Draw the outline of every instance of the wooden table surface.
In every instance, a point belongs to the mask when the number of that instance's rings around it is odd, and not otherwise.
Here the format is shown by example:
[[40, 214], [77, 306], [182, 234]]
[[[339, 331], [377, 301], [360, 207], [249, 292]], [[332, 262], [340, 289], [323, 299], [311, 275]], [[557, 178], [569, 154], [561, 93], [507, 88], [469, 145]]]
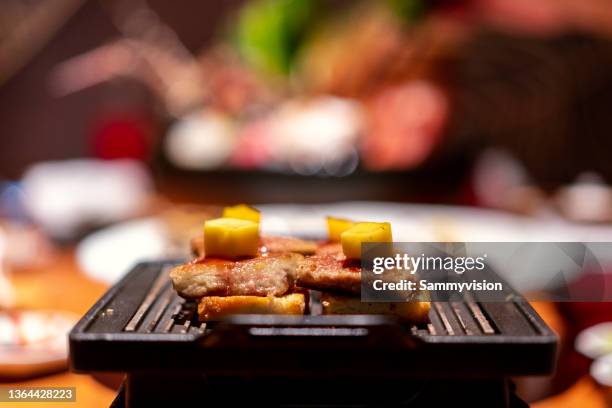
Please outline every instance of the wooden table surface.
[[[69, 311], [80, 316], [86, 312], [90, 307], [107, 289], [106, 285], [90, 280], [78, 270], [73, 249], [66, 249], [53, 254], [48, 262], [38, 267], [13, 272], [10, 277], [17, 290], [17, 307], [31, 309], [48, 308]], [[103, 385], [88, 375], [79, 375], [66, 371], [44, 376], [28, 380], [10, 383], [0, 383], [3, 386], [17, 385], [22, 386], [70, 386], [77, 388], [77, 401], [69, 405], [73, 407], [108, 407], [117, 392]], [[584, 377], [564, 393], [532, 405], [537, 408], [550, 408], [572, 406], [590, 407], [597, 408], [606, 406], [602, 392], [590, 378]], [[561, 318], [550, 304], [534, 304], [538, 311], [554, 330], [563, 331]], [[58, 403], [37, 403], [36, 407], [57, 407]], [[23, 403], [1, 405], [4, 406], [24, 407]]]

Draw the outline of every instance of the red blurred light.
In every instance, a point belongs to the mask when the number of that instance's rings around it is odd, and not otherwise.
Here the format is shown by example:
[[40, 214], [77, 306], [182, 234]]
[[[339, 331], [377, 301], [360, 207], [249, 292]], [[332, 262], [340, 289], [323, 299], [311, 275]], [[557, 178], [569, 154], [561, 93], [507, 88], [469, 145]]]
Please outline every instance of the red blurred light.
[[139, 115], [121, 113], [108, 116], [98, 121], [94, 129], [92, 141], [94, 156], [103, 159], [133, 159], [142, 161], [146, 161], [150, 154], [151, 146], [151, 128], [150, 123]]

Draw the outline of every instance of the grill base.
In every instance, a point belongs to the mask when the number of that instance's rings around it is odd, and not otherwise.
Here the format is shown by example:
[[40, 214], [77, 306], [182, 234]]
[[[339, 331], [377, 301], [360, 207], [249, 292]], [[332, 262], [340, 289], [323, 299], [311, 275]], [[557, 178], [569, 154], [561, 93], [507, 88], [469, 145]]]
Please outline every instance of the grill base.
[[166, 272], [173, 261], [139, 264], [100, 299], [75, 327], [69, 336], [71, 368], [78, 372], [106, 371], [127, 373], [127, 379], [113, 406], [122, 407], [158, 406], [177, 406], [197, 401], [210, 406], [410, 406], [420, 407], [461, 405], [495, 407], [526, 407], [515, 395], [508, 377], [524, 375], [544, 375], [553, 372], [558, 339], [520, 294], [511, 293], [505, 303], [481, 303], [468, 296], [462, 301], [433, 303], [427, 325], [404, 325], [390, 317], [355, 315], [322, 316], [316, 303], [310, 305], [310, 314], [304, 317], [245, 315], [205, 324], [198, 322], [194, 303], [183, 301], [172, 289]]
[[505, 379], [453, 380], [434, 380], [370, 377], [320, 377], [316, 378], [258, 377], [210, 377], [180, 374], [170, 376], [149, 374], [129, 374], [111, 408], [135, 408], [149, 406], [191, 406], [195, 401], [204, 406], [320, 407], [366, 407], [370, 406], [409, 407], [454, 406], [528, 408], [527, 404], [515, 395], [513, 383]]

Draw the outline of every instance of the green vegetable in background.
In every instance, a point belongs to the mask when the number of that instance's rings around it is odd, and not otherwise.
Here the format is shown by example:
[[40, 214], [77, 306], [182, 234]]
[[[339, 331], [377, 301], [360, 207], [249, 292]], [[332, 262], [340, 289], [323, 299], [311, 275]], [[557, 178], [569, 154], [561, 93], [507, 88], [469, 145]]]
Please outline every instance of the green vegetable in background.
[[236, 34], [237, 45], [240, 52], [248, 63], [267, 74], [276, 75], [286, 75], [290, 72], [296, 52], [311, 24], [316, 7], [317, 0], [255, 0], [246, 4], [239, 13]]
[[387, 4], [394, 14], [395, 14], [400, 18], [406, 23], [410, 24], [416, 21], [424, 15], [427, 10], [426, 4], [426, 0], [386, 0]]
[[[292, 72], [299, 49], [303, 42], [312, 32], [317, 30], [317, 24], [329, 16], [327, 10], [323, 8], [325, 1], [313, 0], [250, 0], [239, 10], [236, 26], [233, 32], [235, 43], [240, 53], [247, 63], [264, 74], [272, 76], [286, 76]], [[424, 16], [428, 8], [424, 0], [385, 0], [382, 4], [389, 8], [398, 18], [406, 24], [411, 24]], [[355, 8], [374, 0], [361, 1], [357, 0], [353, 3], [349, 3], [334, 10], [338, 17], [342, 18], [342, 13], [346, 13], [346, 7]]]

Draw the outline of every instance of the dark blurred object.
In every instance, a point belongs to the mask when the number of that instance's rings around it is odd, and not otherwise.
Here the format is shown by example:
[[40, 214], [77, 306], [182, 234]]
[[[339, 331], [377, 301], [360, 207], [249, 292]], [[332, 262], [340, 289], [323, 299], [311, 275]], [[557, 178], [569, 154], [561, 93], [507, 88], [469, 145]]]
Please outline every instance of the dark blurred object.
[[535, 182], [549, 189], [568, 183], [585, 170], [595, 171], [608, 180], [612, 179], [612, 161], [608, 158], [612, 147], [612, 122], [609, 110], [612, 102], [612, 41], [575, 33], [553, 38], [519, 37], [490, 31], [481, 31], [467, 43], [453, 69], [452, 97], [454, 110], [449, 133], [462, 148], [481, 146], [498, 146], [506, 149], [522, 162]]
[[[54, 95], [49, 83], [50, 75], [59, 63], [96, 48], [118, 38], [120, 34], [109, 13], [110, 3], [135, 4], [130, 1], [107, 2], [85, 1], [76, 12], [67, 14], [52, 35], [46, 36], [43, 44], [35, 49], [28, 63], [15, 71], [12, 78], [0, 86], [0, 127], [2, 134], [0, 153], [0, 173], [5, 177], [18, 178], [27, 166], [37, 161], [81, 157], [91, 154], [91, 147], [88, 135], [93, 122], [108, 105], [125, 108], [155, 112], [157, 107], [153, 92], [132, 79], [118, 79], [60, 98]], [[147, 2], [162, 18], [189, 51], [195, 52], [212, 39], [225, 15], [242, 0], [218, 2], [184, 0], [177, 4], [159, 0], [152, 0]], [[9, 0], [0, 4], [0, 33], [16, 33], [15, 27], [25, 21], [24, 16], [37, 15], [32, 8], [20, 8], [22, 4], [32, 5], [43, 14], [59, 12], [59, 4], [76, 4], [76, 0], [29, 1]], [[41, 33], [44, 27], [34, 24], [35, 28], [22, 34], [24, 40], [35, 40]], [[11, 60], [14, 56], [12, 47], [8, 55]]]
[[444, 203], [455, 202], [460, 195], [459, 188], [467, 173], [469, 161], [468, 157], [457, 157], [438, 164], [434, 168], [427, 166], [408, 172], [393, 172], [371, 173], [359, 171], [343, 178], [278, 174], [259, 171], [217, 171], [205, 173], [198, 173], [180, 170], [166, 163], [159, 170], [157, 183], [158, 191], [165, 196], [172, 197], [174, 201], [182, 203], [195, 203], [220, 204], [245, 202], [254, 203], [285, 203], [289, 201], [295, 203], [315, 203], [360, 200], [405, 201], [435, 203]]
[[28, 62], [63, 26], [66, 22], [81, 6], [85, 2], [81, 0], [4, 0], [0, 7], [0, 84], [5, 82]]
[[[0, 121], [3, 133], [0, 160], [4, 177], [16, 178], [30, 162], [96, 154], [102, 157], [144, 157], [158, 145], [139, 134], [138, 124], [120, 118], [99, 126], [93, 153], [88, 132], [108, 107], [125, 112], [138, 112], [164, 123], [206, 103], [235, 117], [239, 126], [268, 113], [282, 98], [321, 92], [358, 99], [367, 107], [375, 128], [357, 148], [363, 147], [364, 165], [375, 170], [406, 170], [414, 166], [438, 167], [430, 183], [443, 190], [438, 174], [447, 170], [446, 161], [470, 160], [484, 146], [501, 146], [524, 163], [533, 183], [551, 190], [572, 180], [582, 171], [594, 171], [609, 179], [612, 171], [606, 152], [610, 149], [608, 108], [612, 102], [612, 47], [606, 22], [611, 21], [612, 8], [601, 0], [532, 2], [523, 0], [388, 1], [384, 3], [304, 0], [296, 2], [257, 0], [238, 10], [239, 1], [221, 3], [184, 1], [179, 8], [157, 0], [85, 2], [71, 19], [66, 11], [62, 26], [33, 59], [0, 89]], [[230, 9], [236, 16], [229, 31], [238, 34], [221, 44], [210, 44]], [[258, 147], [253, 154], [230, 158], [245, 168], [255, 167], [266, 158]], [[283, 73], [285, 85], [256, 76], [254, 68]], [[415, 84], [426, 84], [430, 92], [420, 92], [421, 97], [407, 97], [405, 90]], [[231, 42], [254, 67], [245, 67], [238, 55], [226, 52]], [[239, 146], [265, 144], [266, 138], [257, 137]], [[529, 190], [510, 201], [532, 200]], [[299, 169], [303, 173], [313, 173], [309, 165]], [[66, 9], [44, 6], [54, 13]]]

